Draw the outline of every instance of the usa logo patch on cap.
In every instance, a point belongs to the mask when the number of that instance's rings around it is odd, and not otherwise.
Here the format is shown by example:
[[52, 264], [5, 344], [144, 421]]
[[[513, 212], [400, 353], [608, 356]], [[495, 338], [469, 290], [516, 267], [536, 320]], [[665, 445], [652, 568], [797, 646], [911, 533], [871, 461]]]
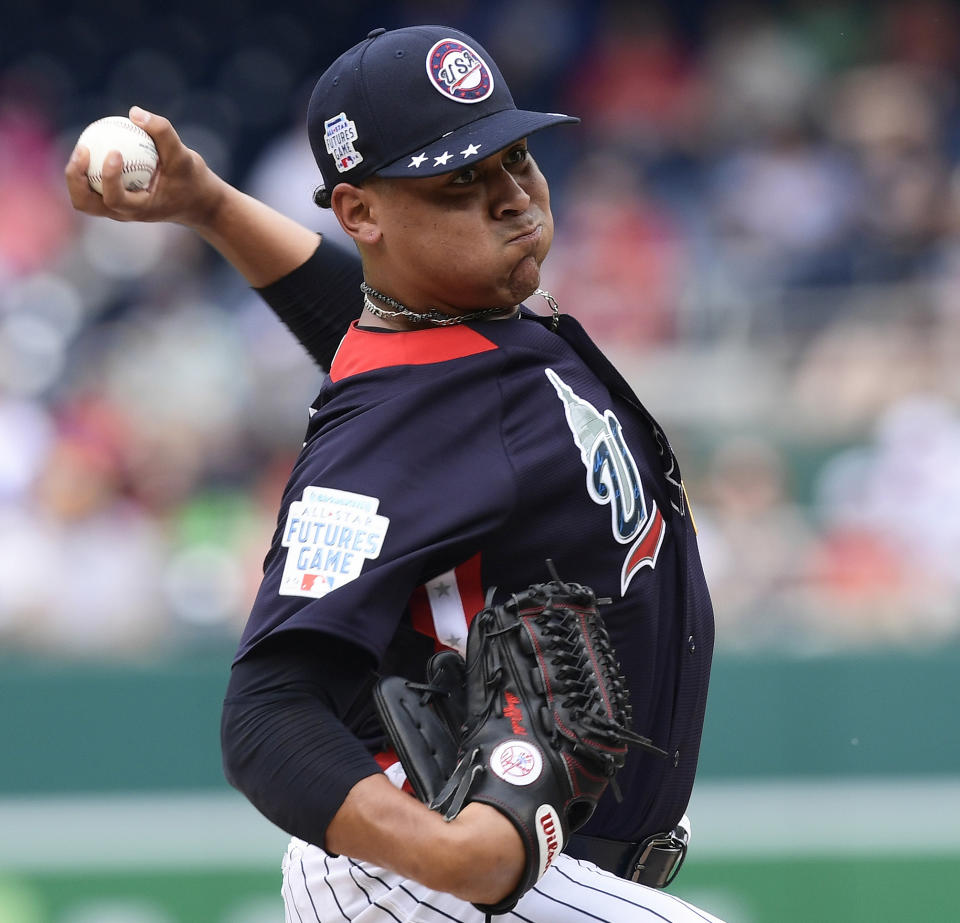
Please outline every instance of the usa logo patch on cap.
[[469, 103], [479, 102], [489, 97], [493, 90], [493, 75], [488, 65], [476, 51], [465, 43], [453, 38], [447, 38], [436, 43], [428, 53], [426, 60], [427, 75], [435, 88], [443, 95], [458, 102]]

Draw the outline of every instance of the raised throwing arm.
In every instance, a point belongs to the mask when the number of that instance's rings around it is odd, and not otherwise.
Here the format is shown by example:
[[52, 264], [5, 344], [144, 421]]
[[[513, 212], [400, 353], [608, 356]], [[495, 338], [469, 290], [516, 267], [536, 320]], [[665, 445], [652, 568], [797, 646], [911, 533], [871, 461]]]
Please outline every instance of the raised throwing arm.
[[262, 296], [321, 366], [326, 368], [348, 323], [359, 315], [362, 304], [358, 286], [362, 277], [357, 256], [333, 244], [321, 244], [320, 235], [227, 183], [211, 170], [200, 155], [184, 145], [168, 119], [133, 106], [129, 117], [155, 140], [161, 163], [148, 189], [136, 191], [124, 189], [121, 180], [122, 159], [118, 153], [109, 154], [103, 166], [102, 196], [90, 187], [86, 175], [90, 152], [81, 145], [74, 150], [64, 173], [73, 208], [86, 214], [133, 222], [176, 222], [192, 229], [218, 251]]

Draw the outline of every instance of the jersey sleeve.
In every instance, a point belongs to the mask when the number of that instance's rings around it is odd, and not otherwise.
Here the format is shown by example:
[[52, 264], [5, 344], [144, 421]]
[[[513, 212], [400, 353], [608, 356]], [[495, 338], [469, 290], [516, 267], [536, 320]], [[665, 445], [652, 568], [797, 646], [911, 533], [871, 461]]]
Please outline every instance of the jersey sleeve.
[[331, 397], [316, 412], [283, 499], [276, 532], [266, 560], [264, 577], [238, 652], [240, 658], [267, 637], [292, 629], [319, 630], [360, 646], [381, 662], [417, 587], [475, 556], [503, 525], [515, 503], [515, 479], [504, 448], [498, 394], [478, 367], [495, 360], [484, 354], [449, 363], [447, 372], [410, 367], [399, 373], [366, 373], [363, 383], [344, 388], [325, 386]]
[[361, 314], [362, 299], [359, 287], [363, 277], [359, 257], [339, 244], [323, 241], [306, 262], [270, 285], [255, 290], [272, 309], [322, 369], [328, 370], [338, 346], [349, 324]]
[[[228, 782], [243, 793], [272, 822], [290, 834], [322, 846], [327, 827], [352, 787], [363, 778], [381, 772], [373, 757], [383, 736], [374, 715], [370, 690], [376, 678], [367, 653], [329, 637], [289, 634], [283, 643], [276, 644], [233, 666], [221, 717], [221, 742], [224, 771]], [[358, 721], [358, 713], [369, 716], [376, 728], [375, 742], [364, 728], [371, 721]]]

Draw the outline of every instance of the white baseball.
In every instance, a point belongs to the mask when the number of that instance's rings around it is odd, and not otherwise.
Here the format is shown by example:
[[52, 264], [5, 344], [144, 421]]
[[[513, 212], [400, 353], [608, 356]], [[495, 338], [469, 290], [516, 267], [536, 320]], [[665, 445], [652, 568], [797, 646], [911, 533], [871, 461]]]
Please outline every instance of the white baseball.
[[97, 120], [85, 128], [77, 142], [86, 146], [91, 154], [87, 174], [90, 187], [102, 195], [102, 174], [103, 162], [109, 152], [116, 150], [120, 152], [123, 158], [122, 181], [125, 188], [129, 190], [146, 189], [158, 164], [158, 152], [150, 135], [126, 117], [112, 116]]

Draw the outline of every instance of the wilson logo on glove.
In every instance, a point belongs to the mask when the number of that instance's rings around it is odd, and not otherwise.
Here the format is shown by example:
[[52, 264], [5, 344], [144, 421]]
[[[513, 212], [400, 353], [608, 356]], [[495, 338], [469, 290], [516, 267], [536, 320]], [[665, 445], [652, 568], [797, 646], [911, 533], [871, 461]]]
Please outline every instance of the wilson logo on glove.
[[560, 851], [561, 843], [560, 835], [561, 821], [555, 810], [549, 805], [541, 805], [536, 814], [536, 829], [540, 848], [541, 864], [538, 879], [544, 874]]

